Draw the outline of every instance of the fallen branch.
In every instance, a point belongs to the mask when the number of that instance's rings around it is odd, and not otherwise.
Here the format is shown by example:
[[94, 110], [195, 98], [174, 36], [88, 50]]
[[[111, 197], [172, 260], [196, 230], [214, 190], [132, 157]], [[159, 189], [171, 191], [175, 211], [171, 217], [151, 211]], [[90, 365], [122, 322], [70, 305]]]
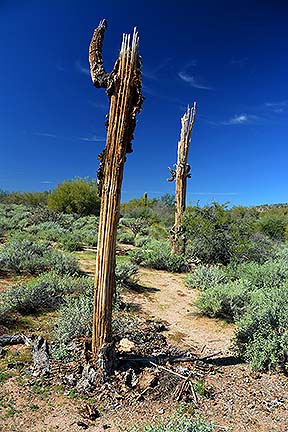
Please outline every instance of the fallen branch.
[[175, 356], [167, 356], [139, 357], [123, 357], [119, 358], [119, 361], [122, 361], [127, 362], [127, 361], [143, 363], [157, 363], [157, 365], [162, 364], [167, 362], [171, 363], [186, 362], [193, 362], [204, 361], [208, 359], [216, 356], [222, 354], [222, 352], [220, 351], [208, 355], [203, 357], [197, 357]]
[[22, 334], [14, 335], [9, 335], [3, 334], [5, 335], [0, 336], [0, 345], [1, 347], [5, 346], [10, 345], [24, 344], [27, 343], [27, 337]]

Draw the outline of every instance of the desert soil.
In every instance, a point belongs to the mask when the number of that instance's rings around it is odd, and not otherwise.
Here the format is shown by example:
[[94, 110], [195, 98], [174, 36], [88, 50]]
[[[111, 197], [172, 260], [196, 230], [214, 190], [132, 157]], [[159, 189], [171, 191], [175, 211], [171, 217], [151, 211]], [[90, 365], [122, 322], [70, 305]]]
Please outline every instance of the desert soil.
[[[205, 385], [213, 390], [213, 397], [202, 398], [198, 411], [215, 424], [217, 431], [229, 430], [236, 432], [288, 432], [288, 378], [283, 375], [252, 373], [247, 365], [237, 362], [231, 351], [231, 340], [235, 331], [234, 326], [218, 320], [201, 317], [193, 304], [199, 293], [195, 290], [190, 290], [185, 286], [183, 275], [141, 268], [139, 283], [143, 288], [138, 292], [130, 291], [124, 295], [125, 299], [140, 306], [140, 312], [152, 318], [163, 320], [168, 330], [165, 333], [170, 343], [202, 356], [213, 354], [214, 371], [206, 375]], [[0, 394], [0, 432], [51, 431], [83, 431], [87, 425], [90, 432], [107, 430], [111, 432], [123, 431], [137, 422], [143, 423], [168, 414], [171, 409], [178, 404], [163, 397], [163, 401], [143, 401], [131, 409], [124, 407], [102, 412], [100, 418], [91, 423], [83, 421], [80, 412], [83, 401], [48, 388], [45, 394], [32, 386], [23, 385], [20, 377], [15, 375], [1, 383]], [[87, 272], [94, 272], [94, 262], [86, 261], [83, 266]], [[9, 349], [18, 350], [22, 348], [12, 347]]]

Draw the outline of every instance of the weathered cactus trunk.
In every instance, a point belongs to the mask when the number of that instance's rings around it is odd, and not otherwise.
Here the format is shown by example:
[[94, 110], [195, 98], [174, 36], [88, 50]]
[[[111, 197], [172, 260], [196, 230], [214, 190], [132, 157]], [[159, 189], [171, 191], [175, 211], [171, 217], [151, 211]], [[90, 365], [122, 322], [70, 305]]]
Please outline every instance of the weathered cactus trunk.
[[195, 118], [196, 110], [196, 103], [195, 101], [192, 108], [188, 107], [186, 112], [181, 119], [181, 132], [180, 139], [178, 143], [178, 155], [177, 159], [176, 170], [169, 168], [172, 177], [167, 180], [170, 181], [176, 180], [175, 209], [175, 222], [171, 232], [171, 249], [173, 254], [183, 254], [185, 251], [185, 242], [186, 244], [185, 234], [183, 231], [183, 218], [186, 206], [186, 200], [187, 178], [191, 177], [189, 164], [187, 164], [189, 148], [191, 139], [192, 130]]
[[95, 31], [90, 45], [89, 56], [91, 75], [93, 83], [96, 87], [105, 87], [110, 100], [110, 107], [107, 128], [106, 148], [98, 157], [100, 164], [98, 172], [98, 189], [101, 200], [95, 278], [93, 325], [92, 338], [92, 350], [93, 358], [107, 375], [113, 368], [112, 317], [112, 302], [115, 289], [115, 269], [116, 259], [115, 255], [117, 228], [120, 212], [120, 202], [123, 171], [127, 153], [132, 152], [131, 143], [136, 122], [136, 114], [140, 112], [143, 99], [141, 92], [141, 64], [138, 52], [138, 45], [139, 39], [135, 28], [132, 41], [130, 46], [130, 35], [123, 35], [123, 39], [120, 54], [111, 73], [107, 74], [103, 68], [102, 53], [102, 45], [107, 22], [103, 20]]

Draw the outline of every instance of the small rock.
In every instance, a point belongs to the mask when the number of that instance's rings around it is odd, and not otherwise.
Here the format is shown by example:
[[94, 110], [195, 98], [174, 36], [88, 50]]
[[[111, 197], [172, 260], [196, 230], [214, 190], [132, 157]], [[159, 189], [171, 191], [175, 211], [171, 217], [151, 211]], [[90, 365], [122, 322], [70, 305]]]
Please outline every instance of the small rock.
[[119, 341], [119, 343], [118, 348], [119, 352], [130, 352], [134, 350], [135, 348], [135, 343], [130, 340], [126, 338], [124, 338]]

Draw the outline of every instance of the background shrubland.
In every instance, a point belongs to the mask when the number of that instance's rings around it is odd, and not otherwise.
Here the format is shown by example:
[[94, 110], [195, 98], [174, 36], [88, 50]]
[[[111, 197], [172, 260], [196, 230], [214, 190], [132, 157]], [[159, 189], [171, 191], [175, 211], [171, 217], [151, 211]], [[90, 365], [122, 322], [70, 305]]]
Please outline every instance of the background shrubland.
[[[137, 265], [175, 272], [187, 272], [186, 283], [189, 288], [201, 290], [196, 304], [201, 313], [236, 323], [237, 329], [234, 344], [235, 352], [255, 369], [288, 371], [288, 297], [288, 205], [280, 205], [252, 207], [232, 207], [214, 202], [204, 207], [191, 206], [186, 209], [183, 228], [186, 241], [185, 255], [171, 255], [169, 236], [174, 222], [174, 196], [167, 194], [160, 198], [151, 199], [146, 195], [122, 204], [117, 237], [118, 243], [129, 245], [129, 262], [123, 261], [116, 269], [118, 292], [137, 281]], [[9, 193], [0, 191], [0, 275], [13, 278], [11, 285], [0, 297], [0, 320], [15, 314], [37, 313], [47, 310], [57, 310], [57, 321], [54, 331], [55, 355], [63, 359], [67, 354], [67, 349], [74, 339], [91, 333], [92, 299], [92, 278], [82, 276], [74, 251], [97, 247], [98, 219], [100, 204], [95, 181], [77, 178], [58, 185], [53, 191], [40, 193]], [[120, 296], [115, 294], [115, 303], [121, 308]]]

